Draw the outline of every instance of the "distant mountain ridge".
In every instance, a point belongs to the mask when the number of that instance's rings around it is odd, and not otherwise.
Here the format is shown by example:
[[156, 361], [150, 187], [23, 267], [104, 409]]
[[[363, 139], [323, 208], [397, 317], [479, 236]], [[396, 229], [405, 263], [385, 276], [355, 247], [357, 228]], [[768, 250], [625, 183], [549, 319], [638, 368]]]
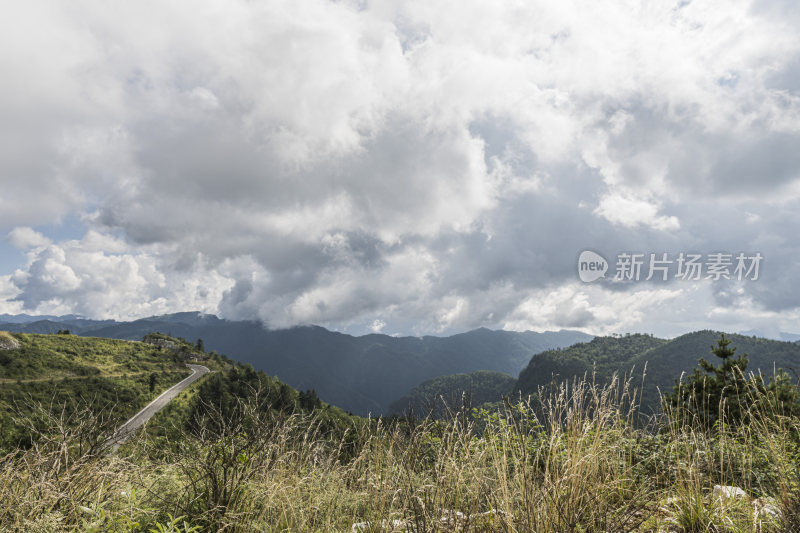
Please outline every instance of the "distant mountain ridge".
[[800, 342], [800, 334], [781, 331], [771, 334], [759, 329], [753, 329], [739, 332], [740, 335], [747, 336], [755, 336], [773, 340], [777, 340], [787, 342]]
[[140, 340], [145, 334], [157, 331], [192, 341], [202, 339], [207, 350], [213, 350], [264, 371], [301, 390], [315, 390], [322, 400], [360, 415], [387, 413], [391, 403], [406, 394], [422, 382], [444, 375], [482, 370], [501, 372], [515, 376], [524, 368], [533, 354], [591, 339], [591, 335], [574, 331], [523, 332], [497, 331], [483, 328], [447, 337], [396, 337], [380, 334], [354, 336], [331, 331], [318, 326], [305, 326], [279, 330], [266, 330], [259, 322], [222, 320], [215, 316], [194, 312], [187, 312], [145, 318], [129, 322], [96, 321], [78, 317], [49, 317], [45, 320], [0, 323], [0, 330], [28, 333], [54, 333], [65, 328], [78, 335], [134, 340]]
[[[632, 385], [641, 389], [643, 411], [658, 411], [660, 406], [660, 393], [670, 392], [684, 373], [690, 373], [701, 357], [718, 366], [719, 361], [710, 351], [722, 332], [703, 330], [690, 333], [668, 340], [641, 334], [610, 337], [596, 337], [588, 343], [580, 343], [565, 349], [548, 350], [534, 356], [519, 377], [513, 390], [524, 395], [536, 393], [540, 387], [585, 376], [591, 378], [594, 373], [598, 382], [607, 381], [615, 371], [620, 376], [633, 375]], [[748, 372], [760, 372], [767, 378], [773, 375], [773, 369], [782, 368], [790, 372], [800, 369], [800, 343], [774, 340], [736, 334], [726, 334], [736, 349], [736, 355], [747, 354], [749, 359]]]

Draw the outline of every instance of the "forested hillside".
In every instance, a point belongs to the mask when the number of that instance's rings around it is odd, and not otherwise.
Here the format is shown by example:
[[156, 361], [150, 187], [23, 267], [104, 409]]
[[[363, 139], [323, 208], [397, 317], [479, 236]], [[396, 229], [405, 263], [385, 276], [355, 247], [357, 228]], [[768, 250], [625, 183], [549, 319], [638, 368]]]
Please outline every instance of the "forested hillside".
[[[595, 375], [599, 382], [606, 382], [615, 371], [621, 376], [634, 375], [633, 385], [641, 389], [643, 411], [648, 412], [659, 411], [660, 393], [670, 391], [682, 375], [696, 366], [699, 358], [709, 358], [710, 350], [721, 333], [707, 330], [682, 335], [669, 341], [642, 334], [608, 337], [598, 337], [587, 343], [580, 343], [565, 349], [549, 350], [533, 356], [529, 364], [520, 374], [514, 389], [524, 395], [536, 393], [539, 387], [579, 377]], [[732, 334], [729, 338], [737, 349], [737, 354], [748, 353], [750, 363], [747, 370], [771, 376], [774, 369], [782, 368], [788, 371], [800, 368], [800, 344]]]
[[502, 396], [510, 393], [516, 381], [514, 377], [507, 374], [490, 371], [478, 371], [467, 374], [461, 373], [443, 376], [426, 381], [417, 386], [407, 395], [393, 403], [390, 408], [390, 413], [395, 414], [412, 413], [416, 416], [431, 416], [435, 418], [443, 418], [463, 408], [475, 407], [488, 402], [497, 402], [501, 400]]

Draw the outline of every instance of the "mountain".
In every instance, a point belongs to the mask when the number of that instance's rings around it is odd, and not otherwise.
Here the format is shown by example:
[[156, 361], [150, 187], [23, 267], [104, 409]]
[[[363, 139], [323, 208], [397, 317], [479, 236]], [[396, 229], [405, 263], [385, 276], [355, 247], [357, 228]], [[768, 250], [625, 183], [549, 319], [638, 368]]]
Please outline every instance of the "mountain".
[[61, 321], [80, 320], [85, 318], [78, 315], [64, 315], [60, 316], [48, 315], [35, 315], [21, 314], [17, 315], [5, 314], [0, 314], [0, 323], [11, 323], [22, 324], [44, 320]]
[[[534, 356], [528, 365], [520, 374], [514, 389], [524, 395], [536, 393], [539, 387], [586, 375], [591, 377], [594, 370], [597, 381], [605, 381], [616, 371], [620, 376], [633, 374], [632, 385], [641, 389], [643, 411], [659, 411], [660, 393], [671, 391], [676, 381], [697, 366], [697, 361], [701, 357], [718, 364], [710, 350], [720, 336], [720, 332], [704, 330], [683, 335], [671, 340], [662, 339], [640, 334], [617, 337], [598, 337], [587, 343], [580, 343], [563, 350], [549, 350]], [[749, 358], [748, 371], [761, 372], [769, 378], [778, 367], [788, 370], [800, 368], [800, 344], [734, 334], [726, 334], [738, 354], [746, 353]], [[646, 367], [646, 375], [643, 382], [641, 377]]]
[[257, 323], [222, 321], [189, 331], [172, 326], [173, 334], [192, 338], [201, 335], [206, 345], [224, 352], [238, 360], [250, 363], [256, 368], [265, 370], [299, 389], [314, 389], [323, 400], [360, 415], [386, 413], [391, 402], [402, 396], [423, 381], [442, 375], [480, 370], [492, 370], [516, 375], [533, 354], [547, 348], [566, 345], [588, 338], [586, 334], [572, 332], [520, 333], [482, 329], [448, 337], [394, 337], [377, 334], [355, 337], [314, 326], [300, 327], [282, 330], [265, 330]]
[[776, 333], [765, 333], [764, 330], [756, 329], [738, 332], [744, 336], [752, 336], [761, 337], [769, 339], [790, 342], [800, 342], [800, 334], [780, 331]]
[[77, 334], [86, 332], [90, 332], [99, 328], [117, 323], [112, 320], [90, 320], [72, 315], [64, 317], [57, 317], [53, 316], [43, 317], [31, 317], [27, 320], [7, 315], [2, 315], [3, 320], [0, 320], [0, 331], [10, 331], [20, 333], [48, 334], [53, 333], [67, 329], [72, 333]]
[[429, 415], [435, 418], [442, 418], [459, 409], [465, 404], [475, 407], [488, 402], [496, 402], [511, 391], [516, 382], [515, 378], [505, 373], [481, 370], [467, 374], [460, 373], [442, 376], [423, 382], [402, 398], [392, 403], [389, 410], [390, 414], [399, 414], [412, 413], [423, 417]]
[[220, 409], [232, 409], [239, 399], [256, 397], [262, 410], [285, 416], [313, 412], [322, 429], [341, 435], [355, 420], [339, 409], [323, 403], [313, 391], [298, 391], [252, 367], [213, 353], [207, 354], [193, 344], [161, 334], [151, 334], [142, 342], [62, 334], [48, 335], [0, 332], [0, 454], [18, 445], [27, 446], [32, 436], [29, 428], [17, 421], [15, 412], [35, 421], [38, 414], [33, 414], [34, 405], [41, 404], [60, 412], [63, 404], [65, 417], [70, 417], [81, 402], [88, 402], [93, 410], [104, 412], [111, 430], [138, 411], [162, 392], [188, 375], [186, 360], [196, 361], [212, 370], [189, 389], [190, 393], [171, 403], [155, 418], [160, 424], [150, 424], [148, 431], [173, 436], [202, 417], [205, 406], [212, 405]]
[[194, 341], [201, 338], [206, 349], [219, 352], [264, 371], [301, 390], [315, 390], [322, 400], [361, 415], [386, 413], [393, 402], [424, 381], [443, 375], [488, 370], [517, 375], [535, 353], [592, 339], [590, 335], [573, 331], [522, 332], [496, 331], [483, 328], [448, 337], [395, 337], [379, 334], [355, 336], [330, 331], [319, 326], [306, 326], [280, 330], [267, 330], [259, 322], [222, 320], [213, 315], [189, 312], [150, 317], [130, 322], [82, 322], [76, 318], [51, 320], [46, 323], [2, 324], [0, 328], [12, 331], [30, 331], [33, 327], [42, 333], [67, 329], [80, 335], [136, 340], [151, 332], [160, 332]]

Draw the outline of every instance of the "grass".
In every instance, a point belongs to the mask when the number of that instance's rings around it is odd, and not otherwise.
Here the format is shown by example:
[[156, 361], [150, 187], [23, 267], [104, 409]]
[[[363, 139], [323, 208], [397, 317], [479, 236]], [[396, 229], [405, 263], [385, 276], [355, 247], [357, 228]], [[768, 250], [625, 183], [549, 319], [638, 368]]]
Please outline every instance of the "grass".
[[[112, 417], [116, 422], [120, 422], [140, 409], [161, 392], [190, 373], [182, 359], [160, 348], [140, 342], [58, 335], [10, 334], [3, 332], [6, 343], [10, 337], [18, 346], [15, 350], [0, 350], [0, 452], [19, 445], [30, 446], [32, 432], [23, 427], [32, 412], [44, 406], [48, 409], [75, 408], [78, 403], [91, 403], [96, 410], [113, 411]], [[154, 376], [154, 388], [150, 387], [151, 376]]]
[[[746, 425], [708, 430], [690, 419], [667, 415], [642, 424], [636, 415], [637, 395], [630, 384], [614, 380], [603, 387], [581, 379], [539, 396], [535, 403], [512, 402], [493, 412], [457, 413], [450, 421], [375, 421], [355, 426], [346, 438], [330, 438], [314, 414], [281, 416], [256, 409], [257, 401], [240, 401], [226, 416], [208, 404], [203, 420], [166, 447], [161, 438], [145, 432], [112, 457], [91, 448], [103, 432], [103, 417], [85, 410], [79, 418], [66, 421], [43, 411], [40, 416], [51, 420], [30, 449], [15, 451], [1, 460], [0, 479], [0, 531], [172, 531], [349, 532], [353, 531], [478, 532], [727, 532], [742, 533], [798, 531], [797, 511], [800, 500], [798, 449], [800, 420], [771, 411], [769, 397], [753, 402]], [[747, 490], [748, 498], [727, 500], [713, 495], [714, 485], [735, 485]], [[780, 513], [757, 512], [760, 504]]]

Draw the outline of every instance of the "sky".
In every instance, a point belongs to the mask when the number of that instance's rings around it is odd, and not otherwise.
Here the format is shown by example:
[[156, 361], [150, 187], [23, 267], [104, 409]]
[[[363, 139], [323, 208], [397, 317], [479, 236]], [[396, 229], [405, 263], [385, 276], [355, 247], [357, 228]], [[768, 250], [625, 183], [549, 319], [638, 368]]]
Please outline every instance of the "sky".
[[[346, 1], [300, 0], [46, 1], [10, 4], [0, 25], [0, 313], [69, 314], [124, 320], [193, 309], [231, 319], [258, 319], [272, 329], [310, 323], [349, 333], [446, 334], [482, 327], [516, 330], [578, 329], [594, 334], [641, 331], [669, 337], [700, 328], [800, 332], [800, 26], [800, 7], [792, 0], [571, 1], [515, 0], [480, 2], [470, 0]], [[680, 279], [612, 279], [620, 253], [677, 257], [681, 253], [762, 255], [757, 279]], [[606, 277], [587, 283], [578, 278], [578, 257], [589, 249], [609, 262]]]

